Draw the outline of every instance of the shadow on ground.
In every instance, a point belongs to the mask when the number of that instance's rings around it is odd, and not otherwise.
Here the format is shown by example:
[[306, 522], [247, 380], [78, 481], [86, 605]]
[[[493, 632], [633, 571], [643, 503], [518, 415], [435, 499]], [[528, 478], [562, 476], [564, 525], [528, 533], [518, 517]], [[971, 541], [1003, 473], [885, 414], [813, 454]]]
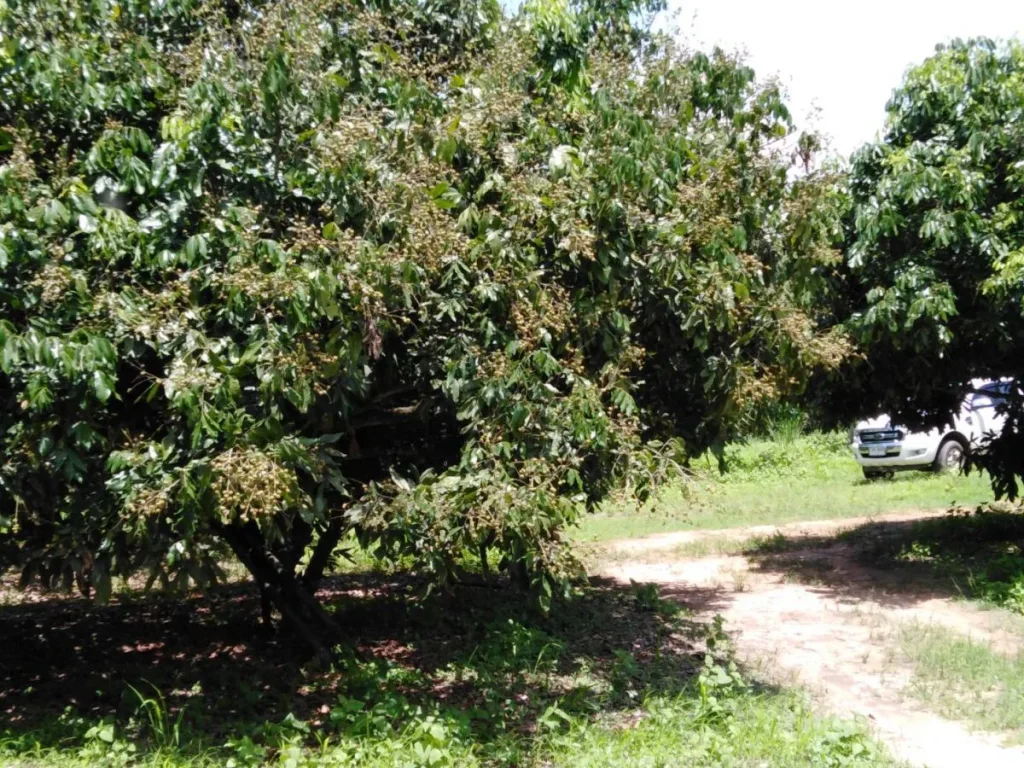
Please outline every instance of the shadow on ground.
[[328, 668], [316, 666], [287, 637], [261, 634], [257, 620], [260, 600], [247, 585], [234, 585], [183, 600], [128, 596], [102, 608], [76, 598], [51, 598], [0, 608], [0, 740], [30, 737], [43, 748], [74, 742], [88, 726], [106, 717], [127, 728], [140, 703], [129, 685], [146, 694], [161, 691], [173, 719], [181, 712], [188, 739], [197, 751], [222, 744], [227, 737], [254, 732], [263, 723], [280, 723], [290, 716], [327, 730], [333, 718], [380, 707], [385, 716], [396, 718], [422, 704], [459, 721], [477, 742], [530, 736], [552, 703], [567, 712], [625, 716], [645, 693], [671, 693], [685, 689], [703, 660], [703, 628], [671, 614], [674, 607], [641, 589], [596, 581], [574, 600], [556, 604], [547, 616], [538, 616], [525, 596], [508, 588], [464, 587], [422, 599], [422, 584], [405, 577], [346, 575], [332, 580], [321, 595], [351, 636], [351, 646]]
[[936, 597], [966, 596], [1007, 604], [1019, 583], [1020, 604], [1006, 607], [1024, 609], [1024, 515], [1019, 507], [1000, 510], [955, 511], [945, 516], [912, 520], [872, 522], [835, 534], [787, 538], [780, 535], [766, 539], [743, 552], [754, 570], [825, 590], [833, 597], [851, 601], [871, 600], [888, 606], [903, 607]]

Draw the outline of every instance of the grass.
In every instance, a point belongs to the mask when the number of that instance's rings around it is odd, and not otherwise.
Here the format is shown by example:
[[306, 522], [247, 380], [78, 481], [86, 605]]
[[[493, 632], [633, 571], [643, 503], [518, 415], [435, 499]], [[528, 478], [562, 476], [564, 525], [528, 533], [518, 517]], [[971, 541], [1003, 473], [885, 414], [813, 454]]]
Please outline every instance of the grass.
[[[816, 715], [802, 693], [748, 682], [731, 662], [720, 624], [701, 625], [659, 594], [654, 585], [593, 584], [543, 617], [516, 591], [466, 587], [425, 596], [423, 585], [398, 567], [379, 568], [353, 547], [327, 588], [329, 608], [349, 626], [352, 642], [327, 667], [305, 660], [288, 638], [254, 632], [259, 600], [246, 582], [180, 601], [138, 596], [129, 583], [109, 607], [46, 597], [0, 605], [0, 634], [6, 641], [0, 668], [0, 765], [24, 768], [263, 766], [424, 766], [691, 766], [893, 766], [860, 725]], [[985, 479], [913, 474], [866, 484], [839, 435], [795, 435], [783, 440], [742, 445], [726, 455], [732, 471], [724, 477], [702, 465], [686, 488], [671, 489], [649, 509], [610, 505], [575, 532], [579, 541], [598, 541], [668, 530], [729, 528], [988, 502], [992, 497]], [[867, 559], [911, 576], [914, 568], [954, 575], [994, 603], [1007, 604], [1015, 598], [1023, 515], [1010, 518], [965, 516], [881, 528], [868, 526], [820, 540], [720, 535], [683, 544], [668, 557], [746, 552], [768, 562], [798, 546], [853, 542]], [[905, 638], [903, 650], [916, 669], [914, 695], [938, 697], [931, 704], [988, 727], [1022, 728], [1022, 663], [935, 633]]]
[[953, 631], [932, 625], [908, 624], [896, 630], [900, 652], [913, 666], [913, 678], [907, 691], [929, 708], [945, 717], [966, 721], [978, 729], [1005, 732], [1016, 742], [1024, 741], [1024, 655], [1002, 653]]
[[[741, 683], [736, 690], [716, 690], [713, 702], [698, 692], [673, 697], [650, 697], [623, 718], [604, 721], [553, 711], [535, 740], [536, 752], [521, 762], [497, 762], [493, 765], [600, 767], [614, 768], [629, 765], [799, 768], [806, 766], [852, 766], [858, 768], [887, 768], [898, 765], [870, 739], [862, 725], [816, 715], [801, 692], [758, 693]], [[478, 766], [486, 763], [474, 745], [458, 739], [458, 728], [443, 718], [423, 717], [396, 733], [378, 737], [338, 737], [304, 748], [302, 722], [279, 728], [279, 745], [273, 753], [247, 737], [229, 741], [229, 749], [190, 754], [167, 747], [143, 754], [113, 733], [108, 741], [94, 737], [79, 749], [6, 751], [0, 741], [0, 754], [9, 768], [27, 768], [132, 765], [142, 768], [199, 768], [273, 764], [299, 768], [318, 766], [364, 766], [372, 768], [407, 766]]]
[[597, 542], [681, 530], [720, 529], [801, 521], [863, 517], [904, 510], [945, 509], [955, 504], [973, 506], [993, 500], [987, 477], [975, 473], [969, 476], [937, 475], [921, 472], [899, 473], [891, 480], [866, 481], [849, 451], [844, 434], [810, 434], [787, 441], [755, 441], [729, 449], [726, 455], [729, 471], [722, 476], [706, 459], [698, 463], [693, 478], [684, 485], [668, 489], [658, 501], [641, 509], [625, 503], [607, 505], [600, 513], [586, 517], [573, 535], [580, 542]]
[[913, 521], [872, 523], [841, 533], [838, 539], [856, 547], [863, 562], [890, 572], [908, 582], [944, 583], [962, 596], [1024, 615], [1024, 516], [1020, 507], [1004, 503], [971, 510], [956, 510], [945, 516]]
[[802, 693], [789, 692], [771, 695], [746, 695], [724, 699], [725, 713], [716, 715], [716, 722], [709, 724], [699, 709], [695, 710], [692, 701], [668, 700], [649, 700], [642, 710], [643, 716], [634, 727], [609, 728], [581, 722], [553, 741], [550, 764], [578, 768], [616, 768], [629, 765], [742, 767], [763, 765], [778, 768], [804, 768], [808, 766], [889, 766], [895, 763], [868, 740], [861, 726], [814, 715]]
[[[726, 693], [711, 707], [697, 696], [655, 697], [647, 700], [620, 722], [601, 722], [586, 718], [553, 716], [547, 731], [536, 739], [537, 755], [524, 762], [493, 764], [531, 766], [614, 767], [631, 765], [799, 768], [810, 765], [885, 768], [898, 765], [871, 741], [862, 725], [815, 715], [805, 696], [797, 692], [762, 694], [744, 691]], [[302, 728], [292, 728], [295, 736], [284, 735], [271, 762], [264, 762], [269, 753], [256, 742], [245, 737], [228, 742], [235, 755], [216, 750], [190, 755], [168, 747], [144, 754], [113, 735], [109, 742], [94, 738], [81, 749], [8, 751], [0, 741], [0, 754], [9, 768], [28, 768], [131, 765], [143, 768], [204, 768], [275, 764], [297, 768], [317, 766], [364, 766], [372, 768], [407, 766], [475, 766], [485, 764], [472, 745], [457, 741], [451, 726], [442, 719], [424, 718], [393, 737], [327, 740], [311, 748], [301, 747]]]
[[328, 586], [330, 603], [347, 619], [353, 641], [327, 666], [305, 660], [286, 636], [261, 637], [253, 631], [259, 599], [247, 585], [231, 585], [216, 593], [176, 601], [138, 597], [98, 608], [81, 600], [38, 600], [0, 609], [5, 651], [0, 664], [0, 700], [6, 718], [0, 726], [0, 765], [24, 768], [264, 766], [337, 766], [398, 767], [687, 765], [702, 766], [893, 766], [859, 725], [816, 716], [800, 692], [774, 690], [745, 681], [731, 661], [721, 623], [698, 624], [650, 585], [593, 584], [546, 615], [535, 614], [526, 596], [513, 590], [465, 587], [424, 597], [421, 583], [399, 573], [338, 575]]

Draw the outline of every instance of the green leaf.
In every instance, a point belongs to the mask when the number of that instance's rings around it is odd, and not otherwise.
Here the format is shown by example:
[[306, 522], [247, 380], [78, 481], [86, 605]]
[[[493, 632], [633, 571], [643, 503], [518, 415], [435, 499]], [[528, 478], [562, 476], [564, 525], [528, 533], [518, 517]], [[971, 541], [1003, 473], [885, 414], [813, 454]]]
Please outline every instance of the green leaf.
[[106, 402], [110, 397], [112, 393], [113, 383], [110, 376], [106, 373], [98, 370], [93, 372], [93, 388], [97, 398], [102, 402]]
[[94, 590], [94, 600], [100, 604], [105, 604], [109, 602], [112, 589], [111, 577], [105, 564], [101, 561], [96, 561], [89, 575], [89, 580]]
[[580, 161], [577, 151], [574, 147], [567, 145], [561, 145], [556, 147], [552, 150], [548, 159], [548, 165], [553, 175], [557, 177], [580, 165]]

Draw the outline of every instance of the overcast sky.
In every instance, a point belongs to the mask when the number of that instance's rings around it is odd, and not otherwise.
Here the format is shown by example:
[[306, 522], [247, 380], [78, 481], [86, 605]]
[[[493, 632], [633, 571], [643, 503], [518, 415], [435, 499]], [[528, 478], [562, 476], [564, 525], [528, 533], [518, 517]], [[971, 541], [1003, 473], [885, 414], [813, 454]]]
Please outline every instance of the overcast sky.
[[[777, 75], [789, 91], [789, 104], [799, 127], [814, 127], [832, 136], [832, 148], [844, 156], [874, 137], [884, 124], [884, 106], [909, 65], [920, 62], [933, 52], [936, 44], [957, 37], [1024, 37], [1024, 0], [767, 0], [667, 0], [670, 10], [663, 22], [675, 28], [692, 44], [705, 48], [716, 43], [729, 50], [744, 49], [760, 76]], [[522, 0], [501, 0], [508, 9], [518, 8]], [[817, 108], [818, 117], [809, 123], [808, 116]]]
[[936, 44], [953, 38], [984, 36], [999, 38], [1024, 35], [1024, 0], [765, 0], [668, 0], [676, 25], [685, 39], [702, 47], [716, 43], [728, 49], [745, 49], [759, 75], [778, 75], [790, 94], [789, 105], [800, 127], [807, 126], [807, 115], [816, 107], [821, 111], [813, 126], [832, 136], [834, 150], [845, 155], [872, 138], [884, 124], [884, 105], [908, 66], [929, 56]]

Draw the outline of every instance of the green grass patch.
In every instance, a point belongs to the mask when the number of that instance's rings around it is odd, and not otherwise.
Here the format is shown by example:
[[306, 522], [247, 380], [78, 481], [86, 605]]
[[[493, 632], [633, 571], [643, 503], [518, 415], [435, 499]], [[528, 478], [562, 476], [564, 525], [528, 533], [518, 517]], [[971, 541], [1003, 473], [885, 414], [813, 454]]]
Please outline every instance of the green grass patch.
[[[517, 765], [527, 767], [617, 768], [628, 765], [674, 765], [728, 767], [802, 768], [809, 765], [860, 768], [886, 768], [897, 765], [860, 724], [816, 715], [801, 692], [763, 693], [741, 683], [730, 689], [702, 690], [702, 683], [675, 697], [650, 696], [629, 712], [608, 719], [571, 715], [553, 705], [543, 712], [538, 733], [530, 740], [530, 749], [510, 738], [505, 757], [492, 759], [467, 737], [460, 722], [444, 716], [422, 715], [408, 719], [397, 729], [368, 728], [368, 732], [316, 734], [319, 744], [309, 744], [310, 728], [298, 720], [262, 727], [263, 739], [245, 736], [229, 739], [224, 748], [198, 752], [166, 747], [144, 752], [117, 730], [101, 730], [87, 738], [81, 747], [42, 749], [28, 741], [0, 740], [0, 757], [9, 768], [70, 768], [104, 766], [138, 766], [142, 768], [201, 768], [275, 765], [302, 768], [318, 766], [365, 766], [372, 768]], [[722, 666], [712, 668], [709, 675], [728, 674]]]
[[943, 581], [962, 595], [1024, 615], [1024, 512], [1021, 507], [1003, 503], [971, 510], [958, 510], [944, 516], [914, 521], [869, 524], [841, 534], [840, 539], [859, 547], [861, 559], [870, 564], [904, 575], [909, 579]]
[[935, 626], [909, 625], [900, 627], [897, 633], [900, 652], [912, 664], [914, 672], [908, 692], [929, 708], [946, 717], [966, 721], [978, 729], [1007, 732], [1015, 742], [1024, 741], [1024, 656], [1004, 654], [971, 640], [956, 632]]
[[727, 473], [721, 475], [708, 458], [698, 462], [692, 479], [684, 485], [667, 489], [657, 501], [642, 508], [624, 503], [606, 505], [598, 514], [587, 516], [573, 534], [578, 541], [597, 542], [679, 530], [720, 529], [758, 525], [870, 516], [904, 510], [948, 508], [953, 505], [976, 506], [994, 499], [987, 477], [976, 473], [969, 476], [903, 472], [888, 480], [866, 481], [847, 447], [845, 434], [809, 434], [786, 441], [757, 440], [729, 448], [726, 454]]
[[615, 768], [632, 765], [681, 766], [804, 768], [808, 766], [893, 766], [894, 762], [870, 740], [864, 728], [854, 723], [821, 717], [813, 712], [803, 694], [791, 691], [771, 694], [744, 693], [723, 698], [711, 724], [706, 711], [694, 699], [650, 700], [638, 713], [637, 722], [615, 727], [584, 722], [575, 724], [552, 742], [550, 764], [578, 768]]
[[860, 727], [815, 716], [799, 693], [768, 691], [745, 681], [731, 661], [720, 621], [707, 625], [692, 621], [677, 603], [663, 599], [654, 585], [593, 585], [541, 616], [528, 596], [515, 590], [465, 587], [424, 595], [423, 584], [400, 574], [366, 573], [337, 576], [328, 584], [329, 602], [353, 633], [351, 646], [328, 663], [307, 660], [286, 636], [257, 637], [258, 596], [242, 583], [180, 601], [140, 597], [99, 607], [79, 599], [29, 601], [0, 610], [0, 631], [5, 639], [4, 673], [0, 683], [6, 718], [0, 729], [0, 765], [26, 768], [96, 766], [157, 768], [355, 766], [371, 767], [649, 765], [892, 765]]

